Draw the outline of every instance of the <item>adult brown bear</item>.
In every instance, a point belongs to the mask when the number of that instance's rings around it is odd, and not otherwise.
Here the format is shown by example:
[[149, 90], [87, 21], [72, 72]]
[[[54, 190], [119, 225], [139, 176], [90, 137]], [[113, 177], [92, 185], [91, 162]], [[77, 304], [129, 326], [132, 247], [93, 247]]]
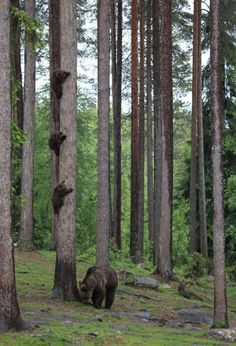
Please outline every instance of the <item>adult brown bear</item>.
[[80, 300], [84, 303], [91, 299], [95, 308], [101, 308], [103, 300], [105, 299], [105, 308], [110, 308], [114, 302], [117, 286], [118, 288], [118, 278], [117, 274], [115, 270], [107, 266], [93, 266], [88, 269], [86, 274], [83, 280], [79, 284], [79, 290]]

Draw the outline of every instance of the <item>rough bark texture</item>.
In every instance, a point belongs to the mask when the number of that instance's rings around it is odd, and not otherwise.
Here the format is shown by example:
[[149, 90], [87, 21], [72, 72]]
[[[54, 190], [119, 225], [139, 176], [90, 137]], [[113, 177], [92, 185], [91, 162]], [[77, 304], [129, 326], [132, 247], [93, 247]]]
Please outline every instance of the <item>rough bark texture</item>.
[[196, 252], [198, 247], [197, 244], [197, 165], [198, 143], [198, 107], [199, 103], [198, 99], [199, 93], [199, 70], [198, 66], [199, 62], [199, 53], [198, 55], [199, 47], [199, 35], [200, 33], [198, 29], [199, 22], [199, 12], [198, 7], [201, 5], [199, 0], [194, 0], [194, 11], [193, 34], [193, 61], [192, 84], [192, 110], [191, 133], [191, 156], [190, 179], [190, 253]]
[[[50, 64], [50, 83], [51, 85], [53, 71], [60, 68], [61, 63], [60, 62], [60, 8], [58, 0], [49, 0], [49, 42]], [[60, 99], [57, 98], [51, 87], [50, 88], [50, 120], [51, 133], [60, 131]], [[52, 195], [56, 185], [59, 183], [59, 157], [52, 152], [51, 155], [51, 183]], [[57, 237], [57, 232], [58, 216], [54, 213], [52, 207], [52, 218], [51, 223], [52, 231], [50, 249], [55, 251], [56, 247]]]
[[157, 169], [160, 170], [161, 182], [160, 191], [160, 207], [159, 220], [160, 227], [159, 250], [159, 256], [158, 269], [163, 279], [168, 282], [172, 275], [172, 210], [173, 188], [173, 117], [172, 82], [172, 46], [171, 23], [171, 14], [172, 4], [171, 0], [160, 0], [160, 15], [159, 19], [160, 31], [160, 77], [158, 111], [158, 115], [160, 120], [158, 132], [159, 142], [161, 146], [161, 166], [158, 165]]
[[0, 143], [1, 147], [0, 158], [0, 174], [1, 178], [0, 191], [0, 251], [0, 333], [12, 329], [21, 329], [23, 325], [20, 315], [20, 311], [18, 306], [16, 293], [13, 250], [13, 245], [11, 237], [11, 156], [11, 112], [10, 89], [10, 23], [9, 19], [10, 15], [9, 1], [1, 0], [0, 23], [0, 73], [1, 77], [0, 90]]
[[138, 4], [137, 0], [132, 0], [131, 27], [131, 103], [132, 101], [131, 109], [131, 219], [130, 242], [130, 253], [131, 257], [136, 264], [139, 260], [138, 255], [138, 200], [139, 202], [138, 193], [138, 155], [139, 151], [138, 138], [138, 113], [139, 109], [138, 102]]
[[213, 324], [215, 328], [221, 327], [228, 327], [226, 290], [225, 273], [225, 255], [224, 250], [225, 246], [224, 225], [223, 174], [222, 169], [222, 135], [224, 114], [222, 100], [222, 91], [220, 52], [221, 52], [220, 39], [220, 29], [219, 0], [211, 0], [210, 3], [211, 32], [210, 42], [211, 64], [211, 101], [212, 123], [213, 136], [212, 143], [213, 182], [213, 239], [214, 261], [214, 320]]
[[[30, 46], [26, 46], [25, 53], [25, 73], [24, 96], [24, 130], [28, 135], [28, 139], [27, 143], [23, 145], [22, 177], [21, 184], [21, 192], [24, 202], [21, 208], [21, 230], [19, 240], [19, 249], [29, 251], [34, 248], [33, 241], [33, 165], [34, 143], [34, 130], [35, 108], [35, 54]], [[25, 10], [33, 19], [35, 16], [35, 0], [25, 0]]]
[[151, 13], [152, 1], [148, 0], [147, 6], [146, 21], [147, 31], [146, 50], [146, 54], [147, 86], [146, 103], [147, 123], [146, 127], [147, 135], [147, 187], [148, 209], [148, 219], [149, 237], [150, 241], [154, 239], [154, 232], [153, 228], [154, 224], [154, 197], [153, 174], [153, 135], [152, 114], [153, 116], [152, 109], [152, 64], [151, 60], [152, 52], [152, 38]]
[[67, 195], [64, 199], [64, 204], [59, 213], [57, 245], [56, 250], [56, 263], [54, 280], [53, 297], [58, 297], [64, 300], [73, 300], [78, 298], [78, 291], [76, 279], [75, 223], [76, 167], [76, 158], [77, 104], [77, 90], [76, 86], [77, 72], [77, 39], [76, 4], [76, 0], [68, 0], [66, 1], [60, 0], [60, 13], [63, 13], [60, 19], [61, 42], [61, 66], [62, 70], [70, 72], [70, 75], [63, 84], [63, 93], [60, 105], [60, 124], [62, 132], [68, 136], [61, 146], [60, 151], [60, 160], [59, 181], [65, 180], [65, 184], [68, 189], [72, 188], [73, 192]]
[[[113, 112], [114, 134], [114, 192], [113, 215], [113, 232], [112, 236], [114, 237], [115, 243], [118, 249], [121, 249], [121, 96], [122, 62], [122, 0], [118, 0], [118, 3], [114, 0], [112, 2], [112, 71], [112, 82], [113, 104]], [[117, 9], [115, 8], [117, 3]]]
[[145, 123], [144, 125], [145, 117], [144, 113], [145, 111], [145, 107], [144, 103], [145, 93], [144, 87], [145, 83], [144, 76], [144, 34], [145, 36], [144, 29], [145, 17], [144, 4], [145, 6], [144, 0], [140, 0], [139, 5], [140, 29], [139, 33], [140, 37], [140, 48], [139, 55], [140, 53], [139, 74], [139, 141], [138, 139], [139, 145], [139, 182], [138, 186], [139, 190], [138, 195], [139, 199], [138, 216], [138, 248], [139, 262], [143, 262], [144, 242], [144, 153], [145, 131]]
[[98, 183], [97, 206], [97, 229], [96, 252], [96, 263], [99, 265], [106, 265], [108, 262], [109, 238], [110, 222], [110, 209], [109, 186], [109, 62], [110, 40], [110, 2], [107, 0], [99, 0], [98, 3]]
[[206, 206], [205, 187], [204, 150], [203, 125], [202, 99], [202, 81], [201, 58], [201, 0], [198, 0], [196, 6], [197, 25], [198, 35], [198, 96], [198, 174], [199, 196], [199, 215], [200, 237], [200, 252], [207, 260], [208, 256], [207, 233], [206, 216]]

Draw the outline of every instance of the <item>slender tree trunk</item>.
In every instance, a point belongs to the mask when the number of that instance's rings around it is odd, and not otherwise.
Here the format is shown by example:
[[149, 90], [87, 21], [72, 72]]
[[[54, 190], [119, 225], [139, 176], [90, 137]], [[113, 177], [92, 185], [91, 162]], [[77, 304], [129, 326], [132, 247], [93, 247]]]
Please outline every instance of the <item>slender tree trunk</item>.
[[[21, 208], [21, 230], [19, 240], [19, 248], [22, 250], [26, 250], [30, 251], [34, 248], [33, 241], [33, 166], [34, 144], [34, 130], [35, 108], [35, 54], [30, 46], [26, 46], [25, 51], [25, 83], [24, 88], [25, 92], [24, 99], [24, 130], [28, 135], [28, 142], [23, 145], [22, 177], [21, 184], [21, 192], [24, 202]], [[25, 0], [25, 10], [31, 18], [35, 18], [35, 0]]]
[[[23, 125], [24, 111], [23, 104], [24, 106], [23, 97], [22, 79], [21, 64], [21, 58], [20, 45], [21, 47], [20, 38], [21, 34], [20, 30], [20, 26], [18, 18], [12, 15], [11, 16], [11, 73], [11, 80], [14, 85], [14, 89], [17, 85], [16, 100], [12, 98], [12, 112], [13, 118], [17, 123], [19, 128], [23, 131]], [[19, 8], [19, 0], [10, 0], [10, 5]]]
[[132, 101], [131, 110], [131, 221], [130, 244], [130, 253], [131, 257], [136, 264], [139, 260], [138, 255], [138, 200], [139, 202], [138, 193], [139, 192], [138, 185], [138, 155], [139, 151], [138, 136], [138, 113], [139, 109], [138, 102], [138, 0], [132, 0], [131, 27], [131, 94], [131, 103]]
[[228, 327], [226, 289], [225, 272], [225, 254], [224, 250], [225, 246], [224, 227], [224, 200], [222, 162], [222, 138], [224, 114], [223, 108], [222, 95], [221, 67], [220, 54], [221, 50], [220, 39], [220, 14], [219, 12], [220, 0], [211, 0], [210, 3], [211, 32], [210, 42], [211, 64], [211, 106], [213, 130], [212, 156], [213, 170], [213, 239], [214, 261], [214, 319], [213, 326], [216, 328], [224, 328]]
[[138, 186], [139, 190], [138, 195], [139, 199], [138, 218], [138, 246], [139, 262], [143, 262], [144, 242], [144, 152], [145, 132], [144, 127], [145, 129], [145, 114], [144, 116], [145, 108], [144, 104], [145, 92], [144, 87], [145, 83], [144, 70], [144, 40], [145, 32], [144, 34], [145, 12], [145, 5], [144, 0], [140, 0], [139, 4], [140, 26], [140, 60], [139, 67], [140, 65], [139, 72], [139, 138], [138, 142], [139, 146], [139, 181]]
[[98, 3], [98, 183], [97, 206], [97, 230], [96, 253], [96, 263], [99, 265], [104, 265], [108, 263], [110, 218], [110, 208], [109, 185], [109, 71], [110, 37], [109, 28], [110, 30], [110, 2], [107, 0], [99, 0]]
[[152, 114], [153, 116], [152, 109], [152, 64], [151, 60], [152, 52], [152, 33], [151, 16], [152, 0], [148, 0], [147, 5], [147, 36], [146, 59], [147, 81], [146, 108], [147, 118], [147, 130], [146, 128], [147, 134], [147, 185], [148, 207], [148, 219], [149, 237], [150, 241], [154, 239], [154, 229], [153, 231], [154, 223], [154, 195], [153, 188], [154, 190], [153, 181], [153, 135]]
[[63, 93], [60, 103], [60, 121], [61, 131], [67, 135], [66, 139], [61, 146], [60, 153], [60, 159], [59, 182], [65, 181], [67, 189], [73, 188], [73, 192], [64, 197], [64, 205], [60, 210], [59, 214], [57, 243], [56, 252], [56, 263], [54, 280], [53, 297], [58, 297], [64, 300], [73, 300], [78, 298], [78, 291], [76, 279], [76, 257], [75, 220], [76, 188], [76, 148], [77, 126], [77, 89], [76, 85], [77, 79], [77, 35], [76, 6], [76, 0], [68, 0], [66, 1], [60, 0], [60, 13], [63, 13], [60, 19], [61, 37], [61, 69], [70, 72], [70, 76], [65, 81], [62, 85]]
[[200, 235], [200, 251], [204, 258], [208, 259], [207, 231], [206, 218], [206, 206], [205, 185], [204, 152], [203, 123], [202, 100], [202, 81], [201, 58], [201, 0], [199, 0], [197, 5], [198, 31], [198, 74], [199, 78], [198, 85], [198, 174], [199, 196], [199, 213]]
[[12, 220], [11, 217], [11, 112], [10, 89], [10, 6], [9, 1], [1, 0], [0, 23], [0, 73], [1, 77], [0, 90], [0, 143], [1, 147], [0, 158], [0, 174], [1, 178], [0, 191], [0, 226], [0, 313], [0, 333], [11, 329], [22, 329], [23, 325], [17, 300], [15, 281], [13, 246], [11, 235]]
[[194, 12], [193, 35], [193, 57], [192, 92], [192, 111], [191, 134], [191, 157], [190, 180], [190, 252], [192, 253], [197, 251], [197, 165], [198, 143], [198, 113], [199, 99], [198, 101], [199, 93], [199, 70], [198, 66], [199, 62], [199, 56], [198, 52], [199, 48], [199, 36], [200, 34], [198, 26], [199, 24], [199, 16], [200, 14], [198, 8], [200, 4], [201, 7], [201, 0], [194, 0]]
[[112, 26], [113, 30], [112, 47], [112, 73], [113, 79], [112, 83], [113, 101], [113, 112], [114, 134], [114, 207], [113, 216], [114, 220], [113, 227], [113, 234], [116, 245], [118, 249], [121, 249], [121, 94], [122, 72], [122, 0], [118, 0], [117, 5], [117, 17], [116, 14], [116, 2], [117, 1], [113, 0], [113, 13]]
[[[50, 81], [52, 81], [52, 77], [53, 71], [60, 68], [61, 63], [60, 62], [60, 8], [58, 0], [49, 0], [49, 42], [50, 64]], [[60, 131], [60, 99], [57, 98], [51, 87], [50, 88], [50, 109], [51, 129], [51, 133]], [[53, 151], [51, 154], [51, 188], [53, 193], [55, 187], [59, 182], [59, 155], [57, 157]], [[57, 239], [58, 215], [54, 213], [53, 208], [51, 213], [52, 217], [51, 223], [52, 231], [50, 249], [55, 251]]]
[[160, 274], [165, 281], [168, 281], [172, 275], [172, 211], [173, 189], [173, 107], [172, 84], [172, 45], [171, 22], [171, 16], [172, 4], [171, 0], [160, 0], [160, 54], [160, 76], [159, 107], [160, 129], [158, 132], [159, 142], [161, 139], [161, 166], [156, 167], [160, 170], [161, 180], [161, 185], [159, 191], [161, 193], [159, 198], [160, 202], [160, 214], [159, 212], [160, 220], [159, 258], [158, 269]]

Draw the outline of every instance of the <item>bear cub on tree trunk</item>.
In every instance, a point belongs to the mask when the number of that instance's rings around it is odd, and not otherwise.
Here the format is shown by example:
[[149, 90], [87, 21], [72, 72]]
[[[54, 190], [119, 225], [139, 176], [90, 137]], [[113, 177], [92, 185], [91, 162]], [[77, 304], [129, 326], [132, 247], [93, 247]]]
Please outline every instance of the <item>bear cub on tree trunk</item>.
[[65, 184], [65, 180], [64, 180], [55, 187], [52, 197], [52, 202], [55, 214], [59, 214], [59, 211], [62, 206], [63, 206], [64, 202], [64, 197], [68, 194], [72, 192], [73, 190], [72, 188], [68, 189], [67, 188]]
[[66, 139], [66, 135], [61, 132], [53, 132], [50, 137], [48, 143], [49, 146], [52, 151], [58, 156], [60, 155], [60, 146], [65, 139]]
[[62, 84], [70, 74], [70, 72], [67, 72], [60, 69], [57, 69], [53, 72], [51, 82], [51, 86], [52, 90], [56, 93], [56, 96], [59, 100], [62, 96]]
[[94, 308], [101, 308], [103, 300], [105, 299], [105, 308], [110, 308], [114, 302], [116, 291], [118, 284], [118, 278], [117, 274], [115, 270], [107, 266], [93, 266], [88, 269], [86, 274], [82, 282], [79, 282], [79, 291], [80, 299], [83, 303], [87, 302], [91, 297], [93, 304]]

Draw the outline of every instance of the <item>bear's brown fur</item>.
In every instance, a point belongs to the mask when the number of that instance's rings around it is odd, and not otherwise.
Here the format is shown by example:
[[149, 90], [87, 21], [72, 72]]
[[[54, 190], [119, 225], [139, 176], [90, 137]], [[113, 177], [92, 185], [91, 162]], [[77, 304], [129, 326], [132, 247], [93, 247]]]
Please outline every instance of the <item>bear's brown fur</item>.
[[62, 84], [70, 74], [70, 72], [67, 72], [60, 69], [55, 69], [52, 75], [51, 82], [51, 86], [52, 90], [56, 93], [56, 96], [59, 100], [62, 96]]
[[80, 300], [84, 303], [91, 299], [95, 308], [101, 308], [103, 300], [105, 299], [105, 308], [110, 308], [114, 302], [116, 291], [118, 284], [118, 278], [117, 274], [115, 270], [107, 266], [93, 266], [88, 269], [83, 281], [79, 283], [79, 288]]
[[61, 132], [53, 132], [50, 137], [48, 143], [49, 146], [52, 151], [58, 156], [60, 155], [60, 146], [65, 139], [66, 139], [66, 135]]
[[65, 184], [65, 181], [63, 181], [57, 185], [54, 190], [52, 197], [52, 202], [55, 214], [59, 214], [59, 211], [62, 206], [63, 206], [64, 202], [64, 197], [68, 194], [72, 192], [73, 190], [72, 188], [68, 189], [67, 188]]

